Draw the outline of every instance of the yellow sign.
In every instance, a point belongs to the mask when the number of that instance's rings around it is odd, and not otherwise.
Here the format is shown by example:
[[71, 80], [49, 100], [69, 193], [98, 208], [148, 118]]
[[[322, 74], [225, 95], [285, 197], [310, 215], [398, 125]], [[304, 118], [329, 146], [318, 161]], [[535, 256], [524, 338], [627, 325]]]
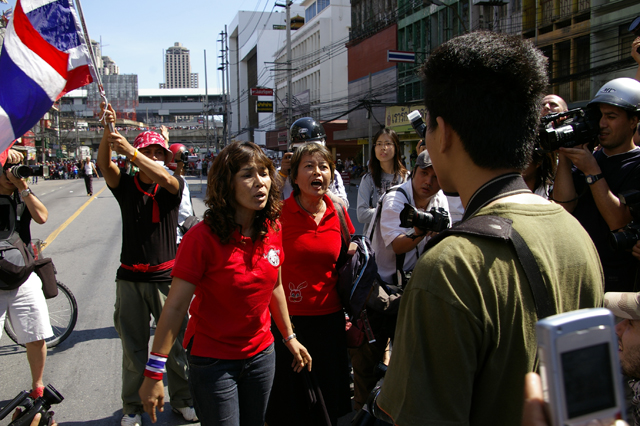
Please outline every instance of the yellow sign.
[[265, 112], [273, 112], [273, 101], [258, 101], [256, 104], [257, 111], [258, 113]]
[[369, 141], [367, 137], [366, 139], [361, 138], [357, 140], [357, 144], [360, 145], [367, 145]]
[[387, 107], [385, 114], [385, 122], [386, 126], [398, 132], [415, 132], [412, 127], [410, 121], [407, 116], [411, 111], [417, 110], [422, 114], [423, 120], [426, 115], [426, 110], [424, 106], [420, 105], [414, 106], [401, 106]]

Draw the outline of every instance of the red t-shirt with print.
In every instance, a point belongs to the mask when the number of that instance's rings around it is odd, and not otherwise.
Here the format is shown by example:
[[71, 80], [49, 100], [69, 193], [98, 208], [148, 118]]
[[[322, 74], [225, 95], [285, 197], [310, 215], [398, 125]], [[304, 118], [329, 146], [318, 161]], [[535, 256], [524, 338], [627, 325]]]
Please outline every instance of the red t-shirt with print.
[[191, 353], [197, 356], [224, 359], [245, 359], [255, 355], [268, 347], [274, 340], [270, 328], [271, 322], [269, 305], [278, 277], [279, 268], [284, 258], [280, 232], [275, 232], [271, 228], [265, 237], [255, 242], [235, 231], [229, 243], [221, 244], [219, 239], [203, 221], [189, 230], [182, 240], [178, 250], [172, 276], [180, 278], [196, 286], [195, 295], [189, 310], [191, 315], [183, 343], [185, 349], [193, 337]]
[[[327, 209], [318, 226], [311, 216], [301, 209], [292, 194], [284, 203], [281, 215], [283, 245], [287, 258], [282, 267], [282, 280], [290, 314], [307, 316], [331, 314], [342, 309], [336, 286], [337, 280], [336, 264], [341, 248], [341, 229], [340, 220], [333, 203], [327, 195], [323, 196]], [[345, 216], [347, 224], [350, 233], [356, 232], [347, 213]]]

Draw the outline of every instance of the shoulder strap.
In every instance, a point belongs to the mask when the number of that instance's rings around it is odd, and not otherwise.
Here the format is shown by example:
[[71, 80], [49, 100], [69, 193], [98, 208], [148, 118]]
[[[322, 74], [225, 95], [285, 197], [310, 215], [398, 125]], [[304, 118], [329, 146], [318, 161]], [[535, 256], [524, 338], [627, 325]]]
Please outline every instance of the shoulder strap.
[[515, 249], [518, 259], [522, 266], [532, 291], [538, 319], [539, 320], [548, 316], [555, 314], [555, 307], [550, 298], [538, 265], [533, 254], [522, 237], [512, 226], [512, 221], [503, 217], [487, 215], [489, 216], [475, 216], [464, 221], [452, 228], [447, 229], [431, 239], [427, 244], [425, 251], [431, 248], [447, 236], [455, 234], [465, 234], [496, 239], [501, 241], [510, 242]]
[[376, 226], [380, 218], [381, 214], [381, 209], [383, 201], [387, 194], [398, 191], [402, 193], [409, 202], [409, 197], [405, 190], [400, 187], [394, 187], [387, 190], [383, 196], [379, 199], [378, 203], [375, 217], [370, 230], [369, 240], [372, 242]]
[[340, 252], [339, 257], [336, 264], [336, 269], [338, 270], [347, 262], [349, 245], [350, 244], [351, 236], [348, 229], [345, 217], [345, 213], [344, 208], [341, 204], [337, 203], [334, 206], [340, 222], [341, 234], [341, 248]]

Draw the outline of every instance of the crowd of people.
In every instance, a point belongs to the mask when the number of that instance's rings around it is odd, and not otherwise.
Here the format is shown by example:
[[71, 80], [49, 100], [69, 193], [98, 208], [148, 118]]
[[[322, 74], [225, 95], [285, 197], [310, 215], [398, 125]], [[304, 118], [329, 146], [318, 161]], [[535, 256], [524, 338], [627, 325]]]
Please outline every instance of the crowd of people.
[[[541, 127], [541, 116], [568, 111], [567, 102], [548, 92], [547, 59], [531, 43], [516, 37], [484, 31], [455, 37], [433, 51], [422, 68], [427, 131], [406, 168], [397, 133], [384, 127], [374, 137], [369, 166], [360, 183], [356, 211], [374, 250], [380, 281], [398, 290], [392, 327], [377, 329], [375, 339], [348, 348], [344, 308], [337, 289], [338, 265], [345, 249], [344, 235], [355, 231], [348, 212], [349, 204], [339, 171], [356, 167], [350, 159], [337, 163], [325, 145], [326, 135], [321, 125], [309, 116], [292, 123], [290, 147], [278, 167], [252, 142], [232, 142], [212, 161], [193, 164], [207, 176], [206, 211], [200, 223], [184, 228], [193, 211], [184, 175], [184, 147], [168, 144], [168, 132], [142, 131], [131, 145], [120, 132], [108, 130], [116, 115], [111, 107], [103, 105], [104, 131], [96, 163], [120, 208], [123, 225], [120, 264], [116, 272], [115, 326], [122, 343], [122, 426], [141, 426], [144, 411], [155, 422], [165, 400], [163, 377], [167, 373], [170, 404], [178, 416], [207, 425], [337, 425], [338, 419], [352, 411], [349, 386], [350, 364], [353, 369], [355, 407], [391, 424], [546, 425], [540, 381], [536, 375], [537, 357], [535, 322], [547, 315], [606, 305], [622, 321], [616, 326], [622, 368], [635, 395], [632, 404], [640, 400], [640, 296], [637, 275], [640, 241], [629, 251], [615, 251], [608, 242], [609, 235], [636, 220], [623, 195], [640, 189], [640, 149], [634, 142], [640, 122], [640, 80], [620, 77], [605, 83], [585, 108], [598, 115], [598, 132], [590, 143], [566, 144], [550, 151], [539, 145], [538, 132], [559, 132], [569, 122], [564, 116]], [[46, 222], [46, 210], [23, 181], [6, 173], [0, 176], [0, 195], [19, 196], [36, 223]], [[45, 352], [39, 343], [50, 332], [43, 320], [40, 334], [23, 337], [32, 367], [34, 393], [41, 389]], [[24, 317], [15, 306], [18, 295], [0, 289], [0, 312]], [[131, 174], [110, 159], [113, 150], [135, 168]], [[406, 208], [415, 210], [420, 219], [403, 228]], [[158, 321], [149, 355], [149, 319]], [[632, 55], [640, 65], [639, 38], [634, 41]], [[97, 170], [88, 158], [82, 167], [91, 175]], [[38, 282], [18, 290], [38, 293]]]

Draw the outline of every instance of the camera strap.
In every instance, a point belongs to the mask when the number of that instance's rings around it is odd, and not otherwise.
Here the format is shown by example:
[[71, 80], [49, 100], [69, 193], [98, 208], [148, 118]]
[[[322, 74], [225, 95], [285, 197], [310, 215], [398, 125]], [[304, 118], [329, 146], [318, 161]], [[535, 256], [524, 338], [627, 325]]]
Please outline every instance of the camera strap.
[[512, 226], [512, 220], [493, 215], [474, 216], [481, 208], [498, 199], [520, 193], [531, 193], [520, 174], [516, 173], [510, 173], [491, 180], [478, 189], [468, 204], [465, 214], [461, 222], [431, 238], [426, 245], [425, 252], [429, 250], [447, 236], [455, 234], [465, 234], [496, 239], [506, 242], [510, 242], [515, 249], [518, 260], [522, 266], [533, 295], [538, 320], [556, 313], [555, 305], [550, 298], [541, 272], [533, 254], [522, 237]]
[[509, 173], [497, 177], [487, 182], [478, 189], [469, 200], [465, 213], [461, 221], [464, 221], [473, 216], [482, 208], [496, 200], [513, 195], [523, 193], [532, 193], [519, 173]]

